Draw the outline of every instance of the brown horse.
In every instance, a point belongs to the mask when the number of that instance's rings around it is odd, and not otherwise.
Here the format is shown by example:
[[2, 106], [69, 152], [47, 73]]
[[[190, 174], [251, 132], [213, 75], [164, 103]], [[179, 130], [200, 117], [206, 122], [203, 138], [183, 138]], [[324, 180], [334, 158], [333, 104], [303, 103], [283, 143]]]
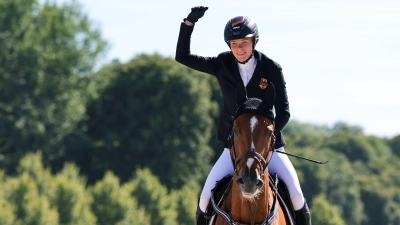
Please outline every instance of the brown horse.
[[231, 159], [235, 170], [230, 190], [224, 199], [220, 208], [226, 214], [217, 213], [214, 219], [214, 224], [218, 225], [237, 224], [272, 224], [276, 225], [291, 224], [291, 220], [280, 204], [276, 194], [276, 189], [271, 188], [267, 167], [273, 153], [274, 147], [274, 126], [269, 117], [260, 114], [249, 112], [245, 112], [238, 116], [234, 121], [234, 125], [231, 140], [232, 144], [231, 151]]

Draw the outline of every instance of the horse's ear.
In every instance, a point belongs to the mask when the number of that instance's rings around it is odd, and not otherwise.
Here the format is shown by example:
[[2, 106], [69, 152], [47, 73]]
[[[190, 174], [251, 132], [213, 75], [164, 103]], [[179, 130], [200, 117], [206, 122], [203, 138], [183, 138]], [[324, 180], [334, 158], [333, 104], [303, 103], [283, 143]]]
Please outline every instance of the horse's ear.
[[241, 82], [240, 81], [236, 88], [235, 92], [236, 94], [235, 99], [236, 97], [236, 107], [238, 107], [243, 104], [246, 100], [247, 99], [246, 95], [247, 96], [245, 87], [243, 83]]

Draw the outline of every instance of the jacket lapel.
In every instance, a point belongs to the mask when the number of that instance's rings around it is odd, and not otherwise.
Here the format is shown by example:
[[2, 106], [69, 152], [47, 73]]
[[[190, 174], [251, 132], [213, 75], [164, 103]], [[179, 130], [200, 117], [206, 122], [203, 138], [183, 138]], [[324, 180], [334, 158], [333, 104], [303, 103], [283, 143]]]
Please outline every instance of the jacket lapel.
[[[266, 76], [266, 68], [265, 61], [262, 57], [262, 54], [261, 54], [256, 50], [254, 54], [254, 56], [257, 61], [257, 63], [253, 74], [250, 80], [249, 81], [247, 86], [249, 86], [249, 84], [254, 82], [258, 82], [262, 79], [261, 78]], [[238, 83], [243, 85], [243, 83], [239, 70], [238, 65], [235, 59], [234, 60], [234, 56], [232, 56], [232, 60], [230, 66], [230, 68], [232, 72], [234, 78]]]
[[[230, 68], [234, 77], [234, 78], [237, 82], [239, 84], [243, 84], [243, 83], [239, 70], [237, 63], [234, 57], [235, 56], [232, 56], [232, 60], [230, 64]], [[232, 52], [231, 54], [233, 54]]]
[[254, 55], [257, 62], [254, 72], [248, 84], [249, 85], [254, 82], [260, 82], [261, 78], [265, 77], [266, 73], [265, 66], [263, 61], [262, 56], [258, 51], [255, 51]]

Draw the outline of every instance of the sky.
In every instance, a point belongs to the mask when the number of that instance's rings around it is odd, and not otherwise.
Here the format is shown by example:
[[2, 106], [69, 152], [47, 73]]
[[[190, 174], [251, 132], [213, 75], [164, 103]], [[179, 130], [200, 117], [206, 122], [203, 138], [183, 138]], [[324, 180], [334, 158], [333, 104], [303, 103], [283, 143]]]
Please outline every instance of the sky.
[[[337, 121], [364, 128], [364, 134], [390, 138], [400, 134], [400, 1], [372, 0], [304, 0], [300, 1], [288, 0], [249, 0], [245, 1], [205, 0], [201, 1], [191, 0], [76, 0], [82, 4], [82, 10], [88, 14], [91, 21], [102, 31], [103, 37], [111, 44], [104, 62], [109, 62], [115, 58], [124, 63], [142, 53], [150, 54], [158, 53], [166, 57], [174, 57], [180, 24], [189, 13], [192, 7], [201, 5], [209, 7], [204, 16], [196, 23], [192, 38], [191, 50], [193, 54], [205, 56], [216, 56], [221, 52], [230, 50], [223, 40], [223, 30], [228, 20], [236, 16], [245, 15], [257, 23], [260, 34], [260, 40], [256, 48], [281, 65], [286, 82], [290, 105], [291, 119], [306, 123], [331, 126]], [[67, 0], [55, 0], [60, 3]]]

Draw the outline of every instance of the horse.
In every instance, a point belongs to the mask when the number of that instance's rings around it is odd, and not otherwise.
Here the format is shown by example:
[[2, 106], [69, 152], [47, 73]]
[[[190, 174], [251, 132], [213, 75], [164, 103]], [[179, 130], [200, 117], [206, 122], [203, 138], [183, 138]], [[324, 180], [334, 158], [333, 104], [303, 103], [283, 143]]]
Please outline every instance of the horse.
[[[294, 223], [287, 211], [283, 209], [282, 203], [278, 200], [276, 184], [269, 185], [273, 179], [270, 179], [267, 166], [271, 159], [274, 149], [275, 138], [274, 133], [274, 125], [271, 118], [255, 112], [245, 112], [234, 118], [232, 132], [230, 137], [231, 143], [230, 153], [234, 171], [232, 180], [219, 207], [214, 204], [217, 214], [214, 215], [213, 224], [218, 225], [234, 224], [239, 225], [249, 224], [254, 225], [268, 224], [281, 225]], [[215, 204], [213, 198], [211, 203]]]

